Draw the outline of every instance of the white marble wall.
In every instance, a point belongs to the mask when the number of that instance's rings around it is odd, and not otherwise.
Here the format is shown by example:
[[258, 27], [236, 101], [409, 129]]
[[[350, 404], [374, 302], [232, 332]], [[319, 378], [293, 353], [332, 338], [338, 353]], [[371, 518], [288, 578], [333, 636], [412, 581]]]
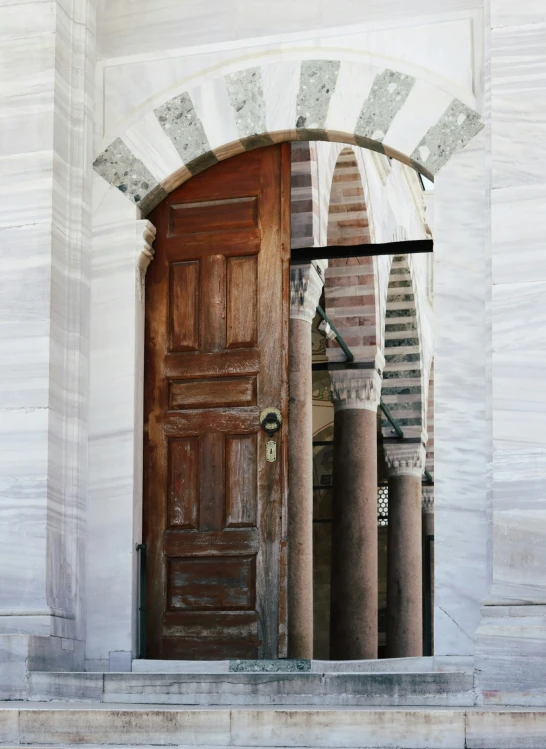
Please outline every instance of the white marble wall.
[[[1, 70], [3, 92], [1, 169], [0, 384], [0, 630], [82, 639], [86, 625], [88, 666], [101, 669], [135, 648], [135, 545], [140, 533], [140, 341], [142, 311], [136, 272], [142, 231], [134, 204], [96, 177], [92, 309], [89, 316], [90, 139], [94, 1], [65, 2], [12, 2], [0, 6], [0, 43], [8, 63]], [[486, 387], [487, 365], [484, 140], [476, 140], [438, 173], [436, 197], [436, 384], [437, 575], [436, 648], [441, 655], [471, 654], [480, 600], [486, 595], [488, 548], [492, 549], [490, 604], [546, 601], [544, 542], [546, 453], [541, 426], [543, 351], [541, 320], [541, 207], [546, 196], [543, 82], [544, 17], [537, 0], [524, 0], [515, 8], [504, 0], [492, 0], [493, 262], [493, 484], [490, 540], [486, 525]], [[242, 127], [233, 114], [224, 75], [255, 65], [263, 71], [264, 98], [279, 105], [265, 112], [269, 131], [294, 126], [301, 60], [340, 60], [339, 83], [324, 128], [353, 126], [373, 80], [370, 66], [389, 67], [419, 79], [386, 133], [387, 148], [410, 153], [454, 96], [478, 109], [482, 100], [481, 1], [443, 0], [440, 13], [436, 0], [357, 0], [278, 2], [272, 14], [245, 0], [153, 4], [148, 0], [99, 0], [99, 62], [96, 69], [95, 156], [118, 135], [165, 188], [183, 161], [151, 112], [166, 100], [190, 88], [212, 150], [239, 139]], [[412, 234], [412, 217], [376, 203], [374, 223], [377, 241], [387, 241], [392, 220]], [[420, 258], [412, 264], [418, 288], [426, 277]], [[543, 640], [542, 611], [534, 611], [534, 630]], [[87, 504], [87, 418], [89, 413], [89, 503]], [[358, 108], [350, 94], [358, 65]], [[91, 379], [88, 397], [87, 366], [91, 324]], [[367, 172], [380, 178], [370, 153]], [[404, 170], [394, 164], [392, 188]], [[388, 264], [380, 263], [380, 277], [388, 278]]]
[[[92, 90], [94, 65], [95, 5], [93, 0], [78, 0], [68, 5], [63, 2], [11, 2], [0, 7], [2, 130], [0, 141], [0, 264], [0, 502], [0, 633], [53, 636], [51, 654], [65, 637], [66, 652], [73, 654], [84, 636], [82, 610], [84, 590], [83, 558], [87, 467], [87, 375], [88, 355]], [[34, 645], [11, 638], [19, 643], [13, 653], [29, 652]], [[9, 639], [4, 639], [3, 654], [12, 652]], [[0, 661], [0, 692], [4, 676], [2, 657]], [[47, 646], [42, 662], [47, 664]], [[75, 663], [71, 654], [65, 661]]]
[[0, 7], [0, 38], [2, 109], [0, 147], [0, 425], [0, 697], [13, 698], [21, 693], [28, 668], [74, 669], [83, 667], [83, 624], [86, 485], [90, 224], [91, 149], [95, 3], [91, 0], [79, 0], [67, 7], [61, 2], [11, 2]]
[[543, 427], [543, 414], [546, 407], [546, 323], [542, 312], [545, 289], [543, 220], [546, 192], [546, 17], [543, 4], [534, 0], [513, 4], [500, 0], [488, 2], [489, 21], [486, 36], [490, 49], [491, 180], [490, 185], [491, 223], [491, 289], [490, 322], [492, 337], [492, 365], [491, 420], [492, 440], [490, 532], [491, 555], [490, 581], [477, 642], [478, 683], [484, 702], [521, 704], [523, 692], [528, 703], [542, 703], [546, 684], [546, 621], [544, 606], [546, 599], [546, 444]]
[[435, 182], [435, 364], [435, 624], [435, 655], [473, 655], [476, 629], [480, 620], [480, 605], [487, 591], [488, 546], [487, 493], [488, 433], [486, 419], [488, 329], [486, 325], [486, 218], [485, 137], [480, 135], [441, 170]]

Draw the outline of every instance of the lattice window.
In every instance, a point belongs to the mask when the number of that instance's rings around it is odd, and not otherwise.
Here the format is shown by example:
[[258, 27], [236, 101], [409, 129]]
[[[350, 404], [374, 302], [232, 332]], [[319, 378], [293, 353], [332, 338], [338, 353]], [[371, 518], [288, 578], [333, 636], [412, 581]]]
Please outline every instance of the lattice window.
[[388, 526], [388, 488], [385, 484], [385, 486], [378, 486], [378, 526]]

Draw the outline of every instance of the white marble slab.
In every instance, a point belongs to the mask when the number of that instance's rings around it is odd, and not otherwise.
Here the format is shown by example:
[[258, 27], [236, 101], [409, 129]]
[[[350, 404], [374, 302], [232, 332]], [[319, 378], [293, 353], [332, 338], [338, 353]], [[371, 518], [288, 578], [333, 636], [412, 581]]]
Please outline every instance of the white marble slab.
[[268, 105], [266, 109], [266, 124], [269, 132], [275, 132], [294, 128], [296, 120], [296, 103], [300, 81], [300, 62], [283, 62], [262, 67], [262, 76], [264, 96]]
[[149, 112], [136, 123], [124, 132], [123, 139], [137, 158], [141, 160], [157, 180], [161, 182], [171, 176], [171, 174], [183, 166], [183, 162], [171, 140], [165, 133], [153, 112]]
[[336, 131], [342, 131], [352, 135], [364, 102], [369, 94], [376, 75], [378, 71], [369, 64], [341, 61], [336, 86], [331, 99], [325, 128]]
[[435, 187], [435, 473], [435, 655], [472, 655], [474, 635], [480, 619], [480, 605], [487, 591], [487, 482], [488, 437], [486, 422], [486, 392], [487, 352], [485, 259], [486, 225], [484, 154], [485, 137], [482, 133], [465, 149], [454, 156], [438, 175]]
[[239, 140], [239, 135], [235, 120], [234, 111], [229, 99], [224, 77], [213, 80], [191, 89], [190, 94], [196, 111], [203, 125], [211, 150]]
[[[541, 223], [536, 220], [542, 213], [546, 204], [546, 179], [541, 183], [509, 187], [492, 190], [491, 197], [491, 229], [494, 252], [492, 260], [493, 284], [515, 284], [528, 281], [546, 281], [546, 265], [543, 261], [546, 242]], [[533, 314], [540, 313], [540, 309], [533, 307]]]
[[546, 22], [523, 26], [495, 29], [491, 32], [491, 85], [492, 151], [493, 189], [522, 185], [543, 185], [546, 171], [546, 142], [544, 138], [544, 131], [546, 124], [546, 59], [543, 53], [546, 43]]

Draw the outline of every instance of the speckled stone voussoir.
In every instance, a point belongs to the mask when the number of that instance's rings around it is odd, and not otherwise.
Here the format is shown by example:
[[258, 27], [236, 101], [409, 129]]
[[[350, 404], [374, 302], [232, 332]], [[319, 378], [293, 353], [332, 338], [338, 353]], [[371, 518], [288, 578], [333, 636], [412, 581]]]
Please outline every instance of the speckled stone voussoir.
[[242, 672], [251, 673], [255, 672], [262, 673], [274, 673], [285, 672], [294, 673], [310, 672], [311, 668], [311, 661], [303, 659], [280, 659], [276, 660], [233, 660], [229, 662], [229, 672]]
[[301, 65], [300, 78], [300, 86], [297, 98], [296, 113], [296, 127], [307, 129], [324, 129], [330, 101], [336, 86], [340, 65], [339, 61], [303, 61]]
[[158, 182], [143, 163], [138, 159], [120, 138], [116, 138], [95, 160], [93, 165], [96, 172], [108, 182], [115, 186], [137, 204], [152, 190], [158, 186]]
[[237, 130], [240, 138], [244, 138], [255, 135], [261, 135], [267, 131], [266, 120], [266, 105], [263, 90], [261, 68], [256, 67], [226, 75], [225, 80], [229, 99], [234, 111]]
[[369, 96], [364, 103], [357, 122], [355, 132], [357, 136], [369, 138], [375, 141], [382, 142], [394, 118], [406, 101], [416, 79], [411, 76], [390, 70], [384, 70], [375, 77]]
[[165, 102], [153, 111], [163, 129], [172, 142], [187, 167], [191, 170], [191, 162], [198, 159], [211, 150], [203, 125], [195, 109], [189, 93], [185, 92]]
[[411, 156], [414, 161], [422, 165], [432, 174], [436, 174], [439, 170], [451, 157], [454, 152], [465, 147], [476, 134], [481, 131], [484, 126], [484, 122], [478, 113], [468, 107], [458, 99], [454, 99], [437, 123], [429, 129]]

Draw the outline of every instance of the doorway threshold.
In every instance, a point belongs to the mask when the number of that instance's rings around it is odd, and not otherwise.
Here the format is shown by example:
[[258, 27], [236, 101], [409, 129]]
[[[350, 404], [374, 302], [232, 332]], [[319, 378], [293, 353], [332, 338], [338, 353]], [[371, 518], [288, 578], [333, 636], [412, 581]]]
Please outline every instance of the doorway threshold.
[[389, 673], [424, 673], [436, 671], [465, 670], [472, 670], [472, 659], [438, 659], [431, 656], [407, 658], [345, 661], [290, 659], [266, 660], [168, 660], [136, 659], [132, 660], [132, 672], [138, 673], [205, 674], [250, 673], [348, 673], [362, 672]]

